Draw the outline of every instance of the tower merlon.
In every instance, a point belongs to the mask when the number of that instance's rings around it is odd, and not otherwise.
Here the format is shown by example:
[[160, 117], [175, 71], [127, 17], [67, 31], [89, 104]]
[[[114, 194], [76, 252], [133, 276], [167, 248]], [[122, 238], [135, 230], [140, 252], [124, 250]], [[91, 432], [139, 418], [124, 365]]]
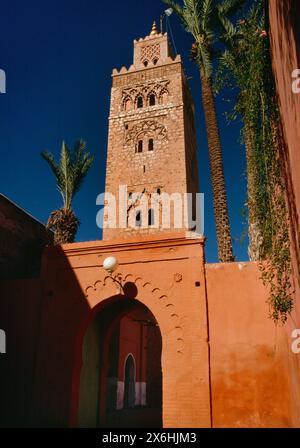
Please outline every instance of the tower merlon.
[[177, 54], [173, 59], [170, 55], [166, 58], [164, 63], [157, 62], [159, 63], [155, 64], [151, 62], [150, 62], [148, 66], [137, 69], [133, 64], [128, 68], [124, 67], [123, 65], [119, 71], [117, 68], [114, 68], [112, 72], [112, 76], [115, 76], [124, 74], [129, 73], [135, 71], [142, 71], [151, 68], [162, 66], [164, 66], [168, 64], [181, 63], [182, 61], [181, 55]]

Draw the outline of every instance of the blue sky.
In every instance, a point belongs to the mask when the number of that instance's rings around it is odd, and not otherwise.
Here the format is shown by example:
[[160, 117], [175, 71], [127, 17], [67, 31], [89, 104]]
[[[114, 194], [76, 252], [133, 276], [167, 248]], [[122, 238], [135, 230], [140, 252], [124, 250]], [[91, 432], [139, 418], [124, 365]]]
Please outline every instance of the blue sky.
[[[83, 138], [87, 143], [88, 150], [95, 155], [94, 165], [74, 201], [74, 208], [81, 222], [76, 241], [96, 240], [101, 238], [101, 232], [96, 225], [96, 195], [104, 191], [108, 119], [112, 69], [131, 66], [133, 55], [133, 40], [148, 35], [154, 18], [159, 22], [160, 15], [166, 7], [160, 0], [142, 1], [133, 0], [108, 2], [97, 0], [45, 0], [41, 0], [2, 0], [0, 8], [0, 68], [5, 70], [7, 78], [7, 94], [0, 94], [0, 191], [42, 222], [46, 222], [51, 211], [61, 206], [61, 198], [56, 189], [54, 178], [46, 163], [40, 156], [40, 152], [46, 149], [58, 156], [63, 138], [71, 147], [76, 139]], [[246, 195], [245, 160], [244, 149], [240, 144], [240, 123], [228, 124], [223, 114], [229, 105], [218, 96], [217, 105], [222, 140], [229, 210], [236, 260], [247, 260], [247, 240], [239, 241], [246, 228], [243, 212]], [[206, 258], [208, 262], [218, 261], [205, 128], [201, 107], [200, 84], [197, 68], [188, 58], [190, 39], [173, 14], [170, 19], [177, 50], [182, 56], [194, 98], [196, 113], [200, 191], [205, 193], [205, 214]]]

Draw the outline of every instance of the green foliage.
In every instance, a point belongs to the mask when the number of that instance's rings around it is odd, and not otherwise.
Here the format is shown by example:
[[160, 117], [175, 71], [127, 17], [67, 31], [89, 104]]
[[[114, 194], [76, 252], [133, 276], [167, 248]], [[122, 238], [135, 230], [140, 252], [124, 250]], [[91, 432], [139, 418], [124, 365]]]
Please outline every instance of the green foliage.
[[192, 35], [194, 40], [191, 52], [191, 56], [201, 68], [208, 78], [212, 73], [212, 62], [211, 51], [214, 40], [214, 34], [212, 26], [212, 0], [183, 0], [183, 5], [181, 6], [172, 0], [163, 0], [166, 4], [174, 10], [181, 21], [186, 31]]
[[73, 152], [72, 153], [64, 141], [63, 140], [61, 149], [60, 160], [57, 164], [53, 155], [47, 151], [43, 151], [41, 155], [48, 163], [56, 178], [58, 189], [62, 196], [64, 209], [69, 210], [71, 209], [71, 203], [74, 196], [79, 190], [93, 162], [93, 156], [86, 152], [86, 143], [82, 140], [80, 140], [75, 143]]
[[191, 52], [191, 58], [196, 62], [207, 79], [212, 76], [213, 68], [212, 61], [214, 53], [214, 45], [217, 39], [218, 30], [222, 28], [224, 24], [229, 24], [229, 18], [232, 17], [246, 0], [225, 0], [218, 2], [215, 0], [183, 0], [182, 6], [173, 0], [163, 0], [167, 5], [173, 9], [181, 21], [186, 31], [192, 35], [194, 40]]
[[240, 20], [236, 27], [224, 29], [224, 40], [227, 45], [227, 49], [222, 55], [216, 80], [216, 90], [238, 86], [238, 92], [234, 112], [242, 117], [244, 125], [244, 138], [250, 140], [251, 153], [248, 157], [248, 175], [254, 179], [255, 190], [251, 205], [258, 223], [262, 239], [260, 268], [262, 280], [269, 288], [270, 293], [269, 297], [270, 315], [275, 322], [285, 322], [293, 306], [290, 277], [291, 273], [290, 244], [288, 226], [288, 216], [285, 198], [285, 185], [283, 179], [282, 165], [280, 157], [284, 149], [278, 106], [270, 56], [269, 41], [265, 27], [263, 0], [256, 0], [246, 19]]

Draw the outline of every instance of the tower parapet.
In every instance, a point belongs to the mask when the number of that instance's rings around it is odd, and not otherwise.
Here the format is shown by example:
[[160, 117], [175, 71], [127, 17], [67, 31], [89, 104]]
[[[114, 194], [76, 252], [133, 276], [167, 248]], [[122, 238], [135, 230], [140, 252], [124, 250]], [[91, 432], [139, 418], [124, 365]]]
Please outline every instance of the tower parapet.
[[120, 71], [113, 69], [113, 75], [122, 74], [137, 70], [143, 70], [147, 68], [163, 65], [174, 62], [180, 62], [181, 60], [180, 54], [174, 57], [172, 49], [169, 42], [167, 33], [158, 33], [155, 22], [153, 22], [152, 30], [148, 36], [133, 41], [134, 46], [133, 63], [129, 68], [122, 67]]

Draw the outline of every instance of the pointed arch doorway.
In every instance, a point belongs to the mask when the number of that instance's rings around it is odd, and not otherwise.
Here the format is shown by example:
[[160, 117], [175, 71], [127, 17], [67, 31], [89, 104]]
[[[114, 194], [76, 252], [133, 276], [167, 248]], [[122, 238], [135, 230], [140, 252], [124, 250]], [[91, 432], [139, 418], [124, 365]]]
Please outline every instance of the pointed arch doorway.
[[82, 345], [82, 364], [80, 376], [78, 419], [78, 425], [82, 427], [162, 427], [162, 379], [161, 358], [162, 340], [160, 330], [155, 318], [149, 309], [139, 301], [128, 299], [121, 296], [109, 300], [94, 317], [87, 328]]

